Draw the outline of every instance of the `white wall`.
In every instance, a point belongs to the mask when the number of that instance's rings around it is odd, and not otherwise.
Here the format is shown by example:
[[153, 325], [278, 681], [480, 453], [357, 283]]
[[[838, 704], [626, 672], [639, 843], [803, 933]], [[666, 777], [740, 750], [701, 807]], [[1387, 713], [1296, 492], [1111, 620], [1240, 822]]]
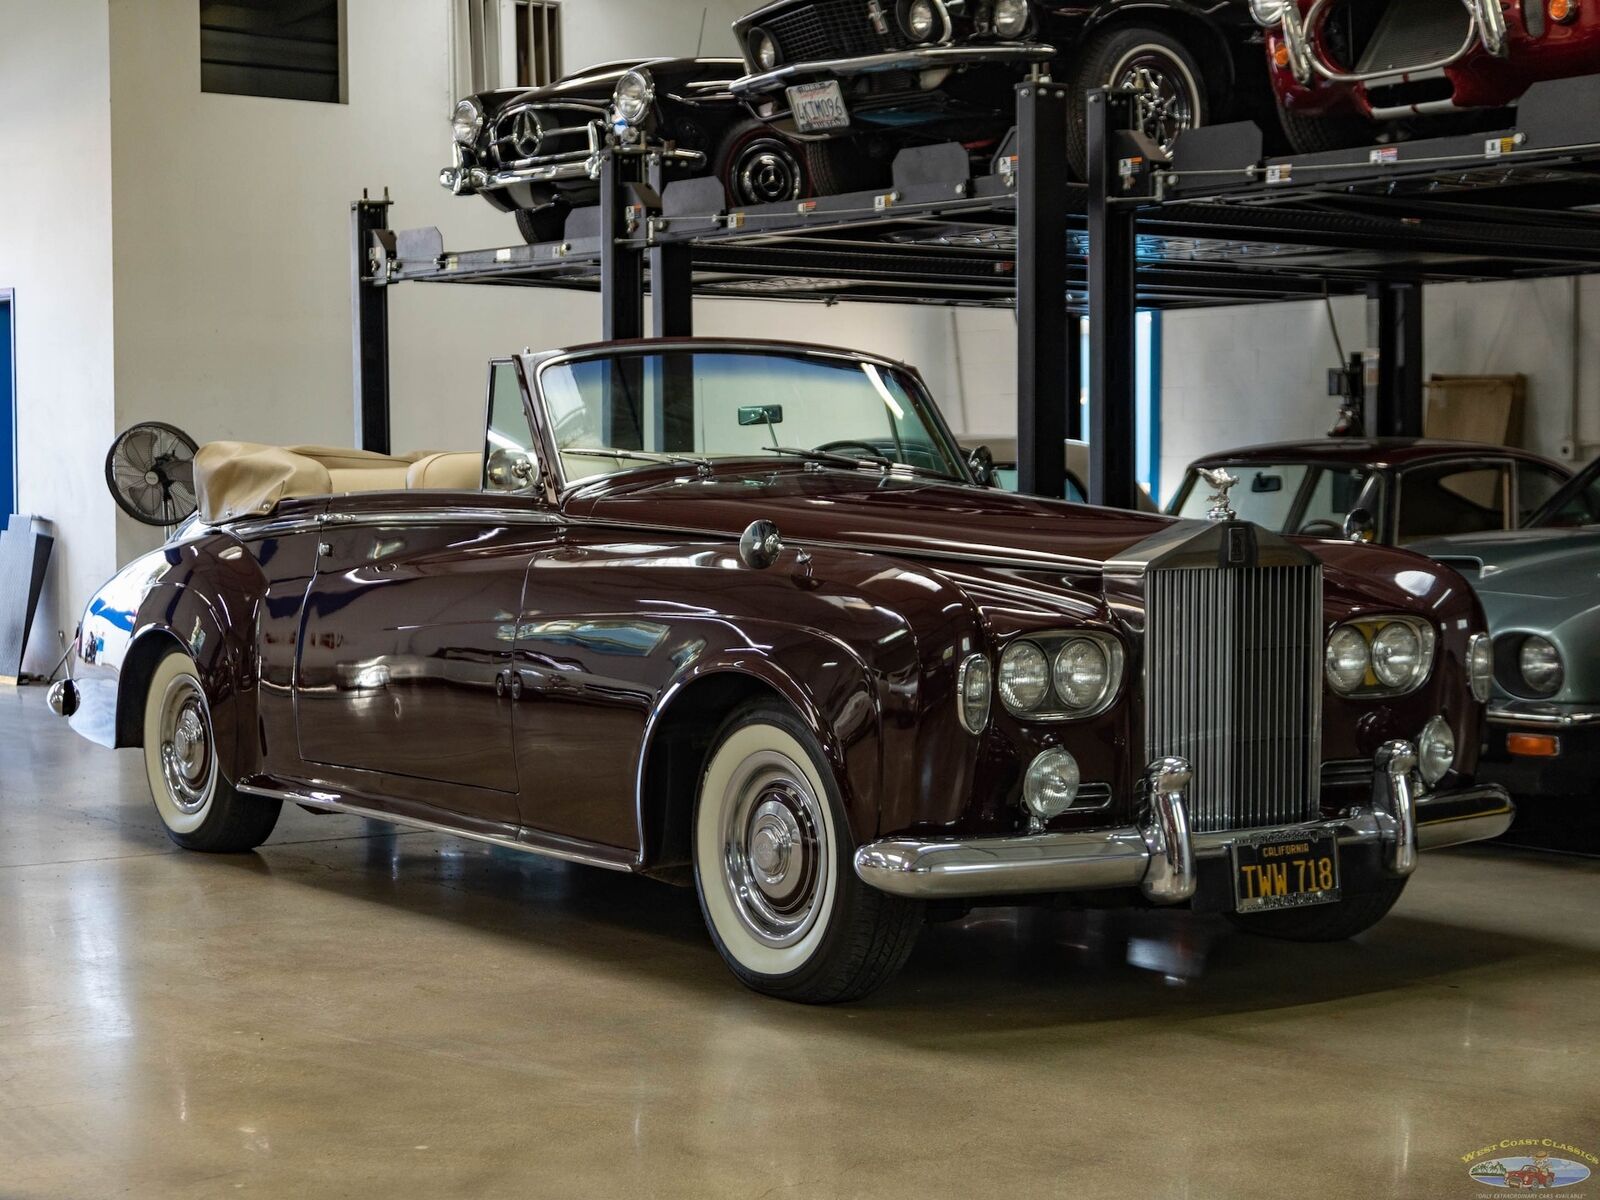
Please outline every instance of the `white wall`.
[[[1164, 318], [1162, 492], [1170, 497], [1189, 462], [1205, 452], [1263, 442], [1323, 436], [1334, 423], [1338, 403], [1326, 395], [1326, 369], [1339, 363], [1322, 301], [1171, 313]], [[1588, 461], [1600, 447], [1600, 280], [1542, 280], [1430, 286], [1424, 293], [1424, 370], [1430, 374], [1523, 374], [1528, 379], [1524, 445], [1551, 458], [1561, 458], [1570, 439], [1575, 388], [1580, 416], [1574, 465]], [[1365, 300], [1344, 296], [1333, 305], [1347, 355], [1367, 345]], [[1574, 296], [1580, 321], [1574, 325]]]
[[111, 500], [103, 482], [102, 465], [113, 431], [110, 94], [106, 0], [0, 1], [0, 288], [14, 288], [20, 509], [51, 519], [57, 532], [52, 568], [24, 665], [29, 672], [47, 672], [59, 656], [57, 630], [72, 631], [84, 597], [116, 567]]

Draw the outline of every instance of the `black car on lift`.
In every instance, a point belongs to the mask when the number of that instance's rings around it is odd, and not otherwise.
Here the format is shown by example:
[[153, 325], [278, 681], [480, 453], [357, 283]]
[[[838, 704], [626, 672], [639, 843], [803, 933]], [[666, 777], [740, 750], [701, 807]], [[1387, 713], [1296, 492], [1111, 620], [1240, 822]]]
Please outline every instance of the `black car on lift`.
[[568, 211], [598, 202], [598, 151], [607, 146], [660, 153], [671, 178], [713, 174], [723, 182], [730, 204], [744, 205], [795, 200], [811, 194], [800, 148], [794, 141], [753, 116], [728, 85], [744, 69], [741, 60], [728, 58], [661, 59], [600, 64], [540, 88], [499, 90], [467, 96], [457, 103], [453, 120], [454, 164], [440, 171], [440, 183], [458, 195], [479, 194], [500, 210], [514, 213], [523, 237], [530, 242], [561, 240]]
[[818, 194], [872, 187], [886, 181], [894, 153], [909, 145], [958, 140], [976, 156], [994, 153], [1014, 120], [1016, 83], [1036, 72], [1072, 88], [1067, 158], [1080, 179], [1086, 172], [1086, 90], [1102, 86], [1136, 87], [1143, 131], [1166, 149], [1185, 129], [1226, 120], [1253, 119], [1265, 130], [1276, 129], [1261, 32], [1245, 0], [776, 0], [733, 23], [750, 72], [730, 85], [773, 128], [805, 142], [808, 168]]

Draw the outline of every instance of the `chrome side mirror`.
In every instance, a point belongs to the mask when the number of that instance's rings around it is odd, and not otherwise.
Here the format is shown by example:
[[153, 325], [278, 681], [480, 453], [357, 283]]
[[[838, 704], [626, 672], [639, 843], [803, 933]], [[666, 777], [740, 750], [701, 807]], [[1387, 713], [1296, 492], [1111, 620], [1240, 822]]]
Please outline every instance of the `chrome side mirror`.
[[985, 487], [993, 486], [995, 482], [995, 466], [993, 454], [988, 445], [980, 445], [969, 452], [966, 465], [978, 484]]
[[523, 452], [501, 447], [490, 453], [486, 466], [486, 481], [493, 490], [509, 492], [525, 490], [538, 480], [538, 471], [531, 458]]
[[1376, 524], [1374, 516], [1368, 508], [1358, 507], [1349, 512], [1343, 522], [1343, 533], [1346, 539], [1356, 542], [1369, 543], [1375, 539]]
[[739, 556], [744, 565], [753, 569], [764, 569], [774, 565], [783, 549], [783, 543], [777, 527], [771, 520], [758, 520], [753, 522], [744, 530], [739, 543]]

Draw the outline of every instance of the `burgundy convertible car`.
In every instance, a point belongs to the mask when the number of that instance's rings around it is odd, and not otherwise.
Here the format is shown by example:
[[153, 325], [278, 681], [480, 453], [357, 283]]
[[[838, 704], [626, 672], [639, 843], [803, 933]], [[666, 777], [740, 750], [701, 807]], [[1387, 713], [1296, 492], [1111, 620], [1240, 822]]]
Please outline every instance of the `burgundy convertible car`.
[[1600, 7], [1580, 0], [1250, 0], [1255, 19], [1266, 28], [1269, 66], [1285, 132], [1299, 153], [1351, 148], [1373, 140], [1386, 126], [1399, 127], [1445, 116], [1484, 115], [1492, 124], [1536, 82], [1600, 72]]
[[1192, 905], [1265, 935], [1302, 940], [1342, 939], [1373, 925], [1397, 901], [1421, 850], [1499, 835], [1513, 811], [1503, 790], [1473, 783], [1491, 666], [1479, 603], [1455, 573], [1398, 549], [1286, 538], [1232, 517], [1221, 477], [1209, 520], [1182, 520], [1024, 497], [977, 485], [917, 374], [882, 358], [803, 345], [699, 340], [607, 344], [492, 363], [483, 451], [397, 455], [214, 442], [195, 459], [202, 511], [162, 548], [131, 563], [91, 598], [52, 706], [90, 739], [142, 750], [156, 809], [174, 842], [199, 851], [246, 851], [269, 837], [281, 803], [351, 813], [696, 887], [713, 942], [749, 987], [810, 1003], [861, 997], [906, 959], [925, 911], [988, 904]]

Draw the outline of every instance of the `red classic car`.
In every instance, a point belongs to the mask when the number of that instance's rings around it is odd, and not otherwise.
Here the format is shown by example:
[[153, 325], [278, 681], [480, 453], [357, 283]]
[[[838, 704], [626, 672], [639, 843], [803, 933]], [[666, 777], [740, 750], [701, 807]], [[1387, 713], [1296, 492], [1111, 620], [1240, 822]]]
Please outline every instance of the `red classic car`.
[[1505, 1183], [1508, 1188], [1549, 1188], [1554, 1184], [1555, 1174], [1548, 1166], [1540, 1164], [1531, 1164], [1523, 1167], [1507, 1170], [1505, 1177]]
[[1286, 133], [1299, 153], [1345, 148], [1371, 140], [1383, 125], [1481, 110], [1500, 110], [1514, 104], [1534, 82], [1600, 72], [1600, 6], [1579, 0], [1252, 0], [1253, 14], [1266, 29], [1269, 66]]
[[786, 344], [694, 339], [607, 344], [492, 363], [481, 451], [400, 455], [212, 443], [195, 457], [201, 513], [159, 550], [133, 561], [91, 599], [51, 707], [106, 746], [141, 747], [156, 810], [174, 842], [197, 851], [247, 851], [268, 838], [282, 802], [380, 819], [696, 887], [712, 939], [737, 977], [760, 991], [812, 1003], [861, 997], [905, 961], [926, 908], [1033, 902], [1194, 906], [1271, 937], [1330, 941], [1369, 928], [1396, 902], [1421, 850], [1500, 834], [1513, 810], [1501, 788], [1473, 784], [1489, 670], [1481, 609], [1453, 572], [1392, 548], [1290, 539], [1238, 520], [1186, 521], [1027, 497], [977, 485], [916, 372], [875, 356]]

